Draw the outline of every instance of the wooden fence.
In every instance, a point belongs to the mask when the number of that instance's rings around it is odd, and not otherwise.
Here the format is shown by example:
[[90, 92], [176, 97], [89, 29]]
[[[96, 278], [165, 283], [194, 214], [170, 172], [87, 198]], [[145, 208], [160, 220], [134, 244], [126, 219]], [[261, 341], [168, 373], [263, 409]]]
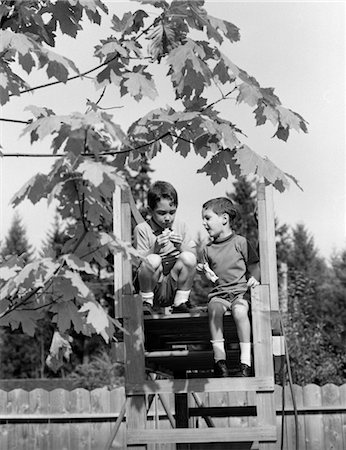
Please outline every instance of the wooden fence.
[[[42, 389], [37, 389], [28, 392], [18, 388], [9, 392], [0, 390], [0, 450], [103, 450], [111, 434], [114, 423], [125, 401], [123, 387], [114, 390], [98, 389], [91, 391], [80, 389], [69, 391], [58, 389], [49, 392]], [[298, 426], [299, 450], [346, 450], [346, 384], [340, 387], [330, 384], [320, 387], [312, 384], [302, 387], [294, 385], [293, 390], [298, 414], [297, 418]], [[189, 405], [192, 409], [202, 402], [204, 406], [215, 407], [227, 405], [230, 397], [240, 406], [249, 406], [249, 411], [254, 403], [254, 393], [237, 392], [237, 393], [220, 393], [198, 394], [198, 398], [193, 396], [189, 400]], [[294, 409], [290, 390], [288, 386], [284, 388], [284, 450], [295, 450], [296, 430]], [[150, 406], [148, 426], [169, 429], [171, 425], [157, 396], [155, 396]], [[248, 416], [215, 417], [211, 419], [215, 426], [246, 426], [255, 418]], [[275, 392], [278, 436], [277, 450], [280, 450], [282, 414], [282, 387], [276, 386]], [[111, 449], [125, 449], [124, 436], [125, 423], [123, 420]], [[206, 421], [201, 417], [191, 417], [191, 425], [203, 428], [207, 426]], [[173, 450], [175, 445], [155, 445], [148, 446], [148, 450]], [[173, 406], [173, 396], [165, 399]], [[256, 448], [255, 443], [251, 448]]]

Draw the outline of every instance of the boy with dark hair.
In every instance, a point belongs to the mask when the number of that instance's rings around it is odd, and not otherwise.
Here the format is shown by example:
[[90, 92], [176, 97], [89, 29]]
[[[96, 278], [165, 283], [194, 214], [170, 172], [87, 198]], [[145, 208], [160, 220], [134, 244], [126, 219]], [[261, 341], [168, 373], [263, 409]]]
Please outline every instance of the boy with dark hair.
[[232, 229], [233, 222], [238, 214], [231, 200], [225, 197], [221, 197], [210, 200], [203, 204], [202, 211], [203, 224], [211, 238], [211, 242], [207, 244], [203, 252], [204, 263], [202, 268], [206, 277], [215, 283], [209, 295], [208, 311], [211, 339], [214, 355], [214, 374], [218, 377], [229, 377], [226, 362], [223, 328], [223, 315], [230, 309], [235, 322], [240, 343], [240, 362], [238, 376], [246, 377], [251, 376], [251, 346], [250, 342], [251, 328], [248, 312], [250, 296], [247, 288], [258, 285], [260, 277], [259, 260], [258, 256], [245, 237], [235, 234]]
[[179, 313], [190, 312], [192, 307], [188, 300], [191, 289], [197, 263], [196, 256], [195, 243], [192, 239], [185, 223], [175, 219], [178, 203], [178, 198], [176, 190], [169, 182], [157, 181], [150, 188], [148, 192], [148, 207], [151, 218], [146, 222], [141, 223], [136, 226], [134, 232], [135, 246], [141, 255], [145, 257], [138, 270], [138, 277], [141, 297], [142, 297], [145, 314], [151, 313], [153, 306], [172, 306], [172, 313]]

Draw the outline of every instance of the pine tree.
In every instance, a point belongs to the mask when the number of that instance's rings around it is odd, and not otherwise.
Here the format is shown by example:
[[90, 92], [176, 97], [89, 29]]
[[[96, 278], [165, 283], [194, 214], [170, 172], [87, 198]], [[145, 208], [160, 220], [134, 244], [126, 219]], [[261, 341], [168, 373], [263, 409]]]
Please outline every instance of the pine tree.
[[245, 177], [242, 177], [234, 181], [233, 186], [234, 190], [226, 194], [236, 206], [239, 213], [234, 225], [235, 232], [247, 238], [256, 250], [258, 246], [258, 223], [257, 219], [256, 188], [254, 182]]
[[133, 197], [138, 210], [144, 218], [147, 218], [147, 194], [150, 187], [151, 183], [150, 173], [155, 171], [150, 167], [149, 161], [147, 157], [143, 156], [139, 165], [137, 171], [129, 170], [127, 167], [124, 171], [127, 180], [130, 186]]
[[68, 239], [69, 238], [66, 233], [65, 229], [62, 224], [61, 219], [58, 213], [56, 213], [54, 219], [53, 228], [48, 233], [45, 240], [43, 241], [42, 246], [40, 252], [40, 256], [45, 257], [50, 256], [56, 259], [62, 254], [62, 250], [63, 246]]
[[23, 260], [27, 262], [31, 260], [33, 255], [33, 251], [31, 246], [28, 241], [26, 234], [26, 230], [22, 223], [21, 219], [18, 212], [16, 211], [13, 218], [10, 228], [6, 237], [3, 247], [1, 251], [1, 256], [5, 258], [11, 255], [22, 256]]

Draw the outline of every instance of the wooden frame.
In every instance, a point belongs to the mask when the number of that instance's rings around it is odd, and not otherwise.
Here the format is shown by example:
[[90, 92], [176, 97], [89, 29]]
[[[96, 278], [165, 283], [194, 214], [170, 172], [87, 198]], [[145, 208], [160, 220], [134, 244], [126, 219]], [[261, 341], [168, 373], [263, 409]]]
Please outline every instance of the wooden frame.
[[[278, 297], [273, 206], [272, 201], [272, 187], [259, 183], [258, 188], [258, 205], [259, 239], [262, 281], [260, 286], [252, 290], [252, 324], [255, 376], [248, 378], [230, 378], [220, 379], [206, 378], [186, 379], [182, 374], [178, 379], [168, 380], [147, 379], [145, 374], [144, 327], [143, 314], [141, 301], [132, 293], [130, 264], [115, 254], [115, 266], [119, 271], [115, 276], [115, 316], [124, 320], [124, 326], [128, 333], [124, 335], [125, 359], [125, 387], [127, 402], [126, 411], [127, 433], [127, 448], [143, 449], [151, 443], [177, 443], [179, 449], [186, 448], [187, 443], [232, 442], [258, 441], [260, 450], [274, 449], [276, 440], [276, 421], [274, 391], [274, 377], [272, 327], [273, 313], [278, 312]], [[189, 428], [188, 405], [188, 395], [200, 392], [226, 392], [239, 391], [255, 391], [256, 401], [256, 419], [253, 426], [237, 428], [210, 428], [206, 430]], [[154, 395], [163, 395], [174, 392], [176, 400], [175, 420], [176, 428], [170, 430], [148, 429], [146, 422], [146, 401]], [[141, 220], [130, 193], [117, 190], [114, 195], [114, 233], [122, 239], [131, 242], [131, 218], [135, 215], [137, 220]]]

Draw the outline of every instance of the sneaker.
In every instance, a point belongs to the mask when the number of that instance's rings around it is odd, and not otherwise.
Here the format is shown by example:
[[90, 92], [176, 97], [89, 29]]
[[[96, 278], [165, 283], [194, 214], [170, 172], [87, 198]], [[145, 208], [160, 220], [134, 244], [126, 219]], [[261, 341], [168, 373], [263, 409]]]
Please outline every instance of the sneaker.
[[251, 367], [244, 363], [241, 363], [240, 362], [238, 371], [237, 376], [244, 377], [251, 377], [252, 375], [252, 371]]
[[190, 313], [194, 311], [195, 311], [195, 309], [193, 305], [188, 301], [186, 302], [181, 304], [177, 306], [172, 305], [172, 313]]
[[227, 366], [225, 360], [219, 360], [215, 362], [214, 363], [214, 376], [217, 377], [228, 377], [229, 375]]
[[148, 316], [148, 315], [152, 315], [154, 311], [152, 306], [151, 303], [144, 301], [143, 304], [143, 315]]

